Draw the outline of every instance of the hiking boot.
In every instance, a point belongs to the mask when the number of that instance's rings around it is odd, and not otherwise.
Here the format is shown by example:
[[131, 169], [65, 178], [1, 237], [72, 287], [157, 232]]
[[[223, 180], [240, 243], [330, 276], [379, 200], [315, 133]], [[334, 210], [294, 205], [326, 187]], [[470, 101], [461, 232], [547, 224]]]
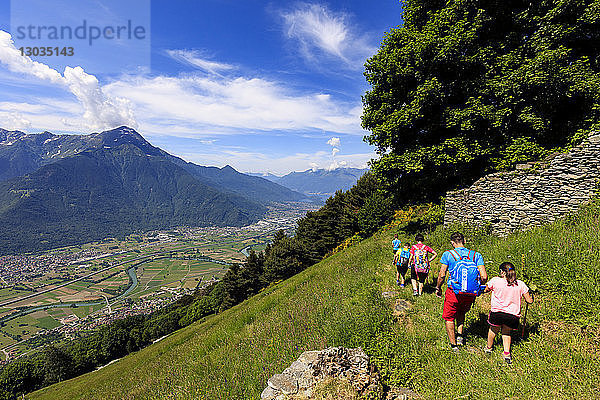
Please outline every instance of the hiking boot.
[[414, 290], [413, 291], [413, 295], [414, 297], [418, 296], [418, 291]]
[[406, 287], [405, 286], [405, 285], [401, 283], [400, 286], [402, 288]]
[[457, 346], [461, 346], [464, 345], [464, 340], [463, 336], [457, 336], [456, 338], [456, 342]]
[[510, 353], [508, 353], [504, 352], [503, 354], [504, 360], [508, 366], [512, 364], [512, 359]]
[[492, 350], [494, 349], [490, 348], [487, 347], [487, 345], [484, 349], [484, 353], [488, 355], [491, 355], [492, 354]]
[[455, 345], [451, 345], [451, 351], [456, 354], [458, 354], [460, 352], [459, 347]]

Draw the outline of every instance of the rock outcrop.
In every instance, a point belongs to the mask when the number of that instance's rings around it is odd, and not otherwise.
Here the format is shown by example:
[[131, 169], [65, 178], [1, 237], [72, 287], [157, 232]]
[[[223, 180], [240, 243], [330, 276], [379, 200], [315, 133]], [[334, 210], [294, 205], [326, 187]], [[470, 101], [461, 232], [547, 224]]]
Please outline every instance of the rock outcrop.
[[515, 171], [490, 174], [480, 179], [469, 188], [447, 193], [444, 224], [459, 223], [466, 223], [478, 225], [489, 225], [493, 233], [504, 236], [514, 231], [551, 222], [563, 215], [577, 210], [579, 206], [592, 198], [597, 190], [600, 177], [600, 134], [596, 132], [578, 146], [574, 147], [570, 152], [557, 154], [542, 162], [518, 165]]
[[372, 392], [381, 395], [382, 389], [379, 376], [369, 364], [369, 358], [361, 348], [349, 349], [341, 347], [333, 347], [320, 351], [308, 351], [303, 354], [280, 374], [276, 374], [268, 380], [268, 385], [261, 394], [261, 400], [282, 400], [292, 398], [312, 398], [315, 387], [319, 382], [329, 378], [334, 378], [348, 380], [359, 395], [367, 395]]
[[[261, 394], [261, 400], [291, 400], [310, 399], [314, 397], [316, 389], [321, 382], [325, 383], [333, 380], [337, 380], [349, 383], [354, 392], [349, 398], [353, 399], [357, 396], [361, 398], [372, 398], [390, 400], [397, 400], [420, 399], [418, 394], [407, 388], [400, 388], [396, 387], [388, 388], [385, 392], [378, 373], [369, 362], [369, 358], [361, 348], [351, 349], [340, 347], [333, 347], [320, 351], [308, 351], [303, 354], [280, 374], [276, 374], [268, 380], [268, 385]], [[347, 400], [348, 398], [341, 396], [337, 400]]]

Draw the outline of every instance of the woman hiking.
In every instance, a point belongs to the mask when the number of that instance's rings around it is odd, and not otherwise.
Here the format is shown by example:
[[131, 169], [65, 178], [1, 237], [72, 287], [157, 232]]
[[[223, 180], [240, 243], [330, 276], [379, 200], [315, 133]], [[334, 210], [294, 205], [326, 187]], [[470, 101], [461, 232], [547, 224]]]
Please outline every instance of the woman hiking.
[[488, 334], [487, 346], [484, 352], [491, 354], [494, 341], [497, 334], [500, 333], [502, 337], [504, 354], [503, 355], [504, 359], [508, 364], [512, 364], [511, 349], [511, 331], [517, 329], [519, 324], [521, 304], [521, 297], [523, 297], [527, 303], [531, 304], [533, 299], [529, 292], [529, 289], [523, 281], [517, 279], [515, 267], [511, 262], [505, 262], [500, 265], [500, 276], [492, 278], [487, 284], [484, 292], [492, 292], [491, 303], [491, 309], [488, 320], [490, 327]]

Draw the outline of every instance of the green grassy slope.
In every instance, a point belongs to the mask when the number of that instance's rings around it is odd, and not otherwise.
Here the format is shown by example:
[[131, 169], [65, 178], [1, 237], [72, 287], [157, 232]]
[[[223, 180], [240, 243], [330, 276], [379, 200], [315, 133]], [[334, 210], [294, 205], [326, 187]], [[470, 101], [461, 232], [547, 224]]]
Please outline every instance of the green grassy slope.
[[[441, 300], [430, 293], [418, 298], [405, 317], [394, 319], [380, 293], [394, 288], [389, 245], [391, 233], [385, 232], [333, 256], [298, 275], [221, 314], [183, 329], [160, 342], [93, 373], [51, 386], [27, 396], [32, 399], [164, 399], [256, 399], [272, 374], [280, 372], [304, 351], [338, 345], [363, 346], [378, 366], [387, 383], [409, 386], [427, 398], [505, 399], [510, 398], [600, 398], [600, 334], [598, 318], [600, 292], [596, 286], [600, 272], [600, 205], [594, 204], [575, 216], [546, 227], [500, 239], [477, 233], [470, 233], [470, 245], [485, 254], [490, 275], [494, 275], [501, 260], [516, 260], [520, 279], [526, 274], [540, 289], [540, 294], [528, 313], [532, 332], [527, 340], [520, 341], [513, 346], [514, 365], [510, 367], [503, 365], [499, 345], [492, 356], [481, 354], [487, 328], [484, 321], [489, 305], [489, 296], [480, 297], [467, 319], [468, 344], [458, 356], [449, 352], [441, 318]], [[447, 250], [449, 230], [441, 228], [427, 239], [438, 250]], [[410, 290], [406, 289], [398, 295], [412, 301]], [[524, 253], [526, 269], [519, 268]]]

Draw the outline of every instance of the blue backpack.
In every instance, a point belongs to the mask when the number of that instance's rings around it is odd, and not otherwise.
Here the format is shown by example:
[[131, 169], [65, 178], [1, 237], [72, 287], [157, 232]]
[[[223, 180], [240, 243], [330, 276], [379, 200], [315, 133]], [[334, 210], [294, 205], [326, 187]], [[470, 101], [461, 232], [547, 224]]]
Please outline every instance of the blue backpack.
[[480, 275], [479, 270], [474, 261], [476, 252], [469, 250], [467, 254], [462, 256], [455, 250], [450, 250], [450, 253], [457, 262], [453, 270], [450, 275], [449, 285], [455, 294], [465, 294], [477, 296], [481, 293]]

